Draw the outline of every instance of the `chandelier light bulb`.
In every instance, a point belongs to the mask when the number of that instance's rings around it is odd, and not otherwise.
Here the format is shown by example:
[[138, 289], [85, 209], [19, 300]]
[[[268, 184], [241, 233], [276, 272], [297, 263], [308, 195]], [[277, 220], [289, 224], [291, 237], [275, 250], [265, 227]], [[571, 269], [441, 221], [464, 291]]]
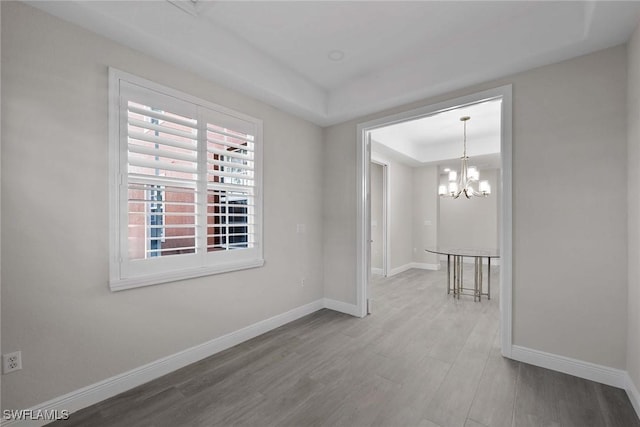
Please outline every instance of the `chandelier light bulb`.
[[453, 170], [449, 171], [449, 181], [451, 182], [455, 182], [457, 179], [457, 172]]
[[483, 195], [487, 195], [491, 193], [491, 188], [489, 182], [485, 180], [479, 182], [479, 192], [483, 194]]
[[471, 180], [477, 181], [479, 177], [479, 173], [477, 169], [477, 168], [472, 166], [468, 168], [468, 179]]
[[447, 187], [444, 185], [440, 185], [438, 190], [438, 194], [441, 196], [445, 196], [447, 193]]

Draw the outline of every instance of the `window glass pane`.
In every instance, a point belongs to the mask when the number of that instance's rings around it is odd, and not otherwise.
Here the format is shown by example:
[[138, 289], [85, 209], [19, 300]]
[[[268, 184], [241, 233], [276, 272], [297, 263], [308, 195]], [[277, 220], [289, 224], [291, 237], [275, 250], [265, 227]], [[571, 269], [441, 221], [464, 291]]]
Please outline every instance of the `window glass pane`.
[[253, 229], [254, 215], [251, 211], [253, 207], [253, 197], [244, 194], [221, 190], [208, 191], [207, 226], [207, 248], [209, 252], [225, 250], [233, 250], [254, 247]]
[[172, 255], [195, 253], [196, 241], [196, 214], [195, 193], [192, 189], [170, 186], [143, 184], [129, 184], [129, 256], [133, 260]]
[[[192, 253], [196, 253], [196, 213], [195, 198], [198, 164], [196, 120], [160, 109], [129, 101], [128, 106], [128, 127], [129, 219], [129, 257], [133, 260]], [[171, 186], [176, 182], [182, 182], [188, 186], [182, 187]]]
[[254, 188], [255, 184], [254, 171], [254, 139], [252, 135], [210, 123], [207, 123], [207, 180], [209, 184], [207, 203], [207, 252], [230, 251], [254, 247], [255, 242], [254, 229], [255, 220], [254, 213]]

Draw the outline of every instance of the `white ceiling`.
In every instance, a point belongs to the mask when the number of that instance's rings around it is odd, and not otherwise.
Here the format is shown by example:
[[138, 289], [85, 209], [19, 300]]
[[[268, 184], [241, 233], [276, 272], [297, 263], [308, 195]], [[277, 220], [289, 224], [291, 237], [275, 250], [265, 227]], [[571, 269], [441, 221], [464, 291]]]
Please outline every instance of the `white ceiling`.
[[[324, 126], [535, 67], [555, 62], [626, 42], [640, 18], [640, 2], [587, 1], [583, 2], [479, 1], [467, 2], [445, 1], [370, 1], [342, 2], [320, 1], [258, 1], [197, 1], [190, 14], [166, 0], [148, 1], [27, 1], [34, 6], [138, 50], [179, 66]], [[328, 54], [335, 50], [345, 52], [341, 61], [331, 61]], [[188, 10], [193, 3], [188, 0], [183, 3]]]
[[464, 116], [469, 116], [467, 123], [467, 155], [472, 158], [495, 154], [499, 160], [500, 146], [501, 112], [501, 100], [497, 99], [450, 110], [413, 120], [407, 121], [373, 130], [371, 136], [374, 150], [413, 166], [428, 164], [451, 164], [446, 162], [451, 159], [459, 159], [463, 152], [463, 124], [459, 119]]

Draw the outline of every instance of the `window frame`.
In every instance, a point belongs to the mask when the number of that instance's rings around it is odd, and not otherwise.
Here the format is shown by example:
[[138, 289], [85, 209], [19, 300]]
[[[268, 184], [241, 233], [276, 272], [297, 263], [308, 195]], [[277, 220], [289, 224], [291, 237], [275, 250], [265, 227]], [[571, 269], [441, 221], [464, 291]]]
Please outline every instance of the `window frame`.
[[[109, 232], [110, 236], [109, 249], [109, 286], [112, 291], [116, 291], [241, 270], [264, 266], [263, 242], [263, 121], [256, 118], [114, 68], [109, 67]], [[150, 258], [133, 262], [145, 264], [142, 269], [134, 271], [128, 267], [132, 261], [128, 259], [129, 255], [127, 250], [128, 222], [127, 216], [128, 208], [128, 154], [127, 111], [122, 111], [121, 100], [121, 92], [128, 90], [123, 85], [128, 86], [136, 86], [146, 92], [152, 92], [148, 97], [153, 97], [155, 92], [163, 98], [168, 97], [175, 98], [176, 102], [190, 104], [200, 112], [196, 116], [199, 131], [207, 126], [206, 117], [219, 114], [250, 123], [255, 130], [254, 141], [254, 186], [254, 206], [252, 210], [255, 223], [251, 226], [254, 234], [254, 243], [253, 248], [238, 250], [209, 252], [206, 248], [207, 223], [198, 223], [195, 229], [204, 230], [204, 247], [188, 258], [192, 261], [184, 263], [179, 260], [183, 255]], [[198, 155], [198, 168], [205, 167], [207, 159]], [[200, 144], [202, 136], [197, 136]]]

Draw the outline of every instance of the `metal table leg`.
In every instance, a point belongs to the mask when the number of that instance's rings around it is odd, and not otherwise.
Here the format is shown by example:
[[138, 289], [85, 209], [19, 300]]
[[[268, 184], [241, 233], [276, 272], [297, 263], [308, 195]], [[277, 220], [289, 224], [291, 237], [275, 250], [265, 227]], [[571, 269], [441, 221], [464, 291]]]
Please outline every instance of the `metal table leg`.
[[458, 282], [458, 300], [463, 291], [463, 258], [462, 256], [458, 256], [459, 271]]
[[491, 258], [489, 257], [487, 257], [488, 261], [488, 276], [487, 280], [488, 288], [487, 297], [489, 301], [490, 299], [490, 286], [491, 268]]
[[479, 257], [478, 264], [479, 269], [478, 276], [478, 300], [481, 301], [482, 292], [483, 286], [482, 281], [483, 283], [483, 268], [482, 257]]
[[479, 259], [478, 257], [474, 257], [474, 302], [478, 299], [479, 293], [478, 283], [479, 283], [478, 277], [479, 271], [478, 261]]
[[450, 259], [451, 255], [447, 254], [447, 294], [450, 294], [451, 288], [451, 266]]
[[457, 269], [457, 257], [453, 255], [453, 274], [452, 287], [454, 298], [456, 297], [457, 293], [457, 274], [458, 276]]

